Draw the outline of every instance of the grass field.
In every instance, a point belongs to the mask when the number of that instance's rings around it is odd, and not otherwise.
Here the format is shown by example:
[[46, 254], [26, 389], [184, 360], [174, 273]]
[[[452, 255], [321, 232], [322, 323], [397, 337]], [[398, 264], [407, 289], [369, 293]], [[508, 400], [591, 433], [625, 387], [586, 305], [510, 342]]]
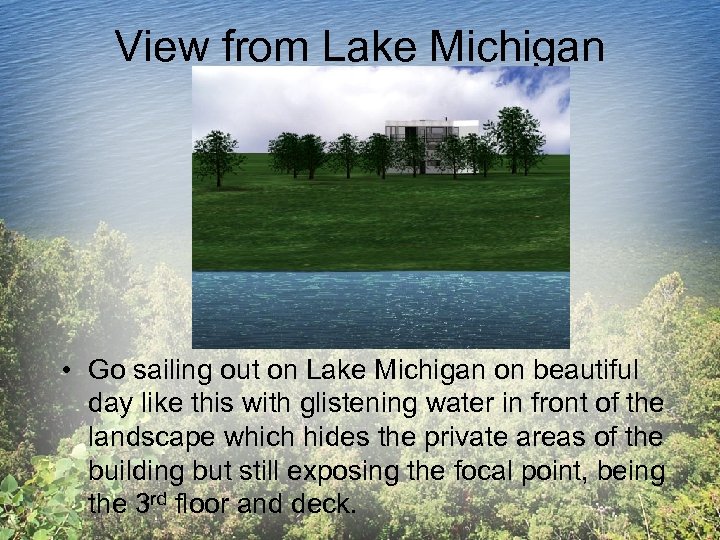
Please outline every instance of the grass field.
[[267, 154], [250, 154], [240, 170], [223, 178], [223, 188], [218, 191], [210, 178], [193, 177], [193, 270], [275, 270], [279, 271], [384, 270], [496, 270], [569, 271], [569, 155], [550, 155], [528, 177], [511, 175], [504, 169], [492, 171], [488, 177], [464, 175], [455, 180], [449, 175], [389, 175], [385, 181], [357, 170], [349, 181], [339, 172], [321, 169], [313, 181], [302, 175], [297, 179], [271, 171]]

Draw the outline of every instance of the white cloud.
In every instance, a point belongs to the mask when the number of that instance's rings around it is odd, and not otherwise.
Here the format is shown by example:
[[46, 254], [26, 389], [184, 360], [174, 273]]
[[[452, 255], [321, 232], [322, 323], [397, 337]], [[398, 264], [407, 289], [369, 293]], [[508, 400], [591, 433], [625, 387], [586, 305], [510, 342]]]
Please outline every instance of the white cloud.
[[318, 134], [326, 140], [332, 140], [345, 131], [364, 138], [374, 132], [384, 132], [384, 120], [421, 119], [495, 119], [501, 107], [519, 105], [529, 109], [540, 121], [547, 138], [546, 153], [569, 153], [570, 143], [569, 108], [562, 105], [569, 94], [569, 80], [567, 68], [531, 68], [534, 77], [503, 77], [503, 70], [461, 70], [448, 67], [212, 67], [198, 66], [193, 68], [193, 141], [214, 129], [230, 132], [239, 142], [240, 152], [266, 152], [268, 141], [284, 131]]

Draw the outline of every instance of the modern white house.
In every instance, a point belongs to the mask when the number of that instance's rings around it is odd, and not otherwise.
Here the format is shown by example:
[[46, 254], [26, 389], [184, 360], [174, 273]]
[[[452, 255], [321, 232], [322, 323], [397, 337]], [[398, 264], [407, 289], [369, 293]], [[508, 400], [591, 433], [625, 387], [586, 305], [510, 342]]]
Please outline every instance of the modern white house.
[[[442, 120], [389, 120], [385, 122], [385, 134], [393, 140], [400, 141], [412, 137], [418, 137], [425, 141], [426, 147], [426, 159], [420, 169], [420, 174], [436, 174], [442, 172], [439, 167], [439, 160], [434, 158], [434, 150], [438, 143], [445, 137], [452, 134], [461, 137], [474, 133], [478, 135], [482, 134], [482, 126], [479, 120], [450, 120], [446, 119]], [[460, 172], [472, 172], [464, 170]]]

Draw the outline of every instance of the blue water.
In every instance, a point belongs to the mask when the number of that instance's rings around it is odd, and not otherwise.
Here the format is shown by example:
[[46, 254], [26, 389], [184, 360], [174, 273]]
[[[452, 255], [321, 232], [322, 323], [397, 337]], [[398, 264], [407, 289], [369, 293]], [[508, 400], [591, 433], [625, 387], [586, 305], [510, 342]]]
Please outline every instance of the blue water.
[[198, 348], [480, 348], [567, 348], [569, 344], [569, 274], [555, 272], [323, 272], [193, 272], [193, 347]]
[[415, 65], [428, 65], [430, 30], [474, 29], [476, 36], [494, 35], [502, 28], [521, 36], [525, 28], [543, 36], [599, 36], [605, 43], [605, 62], [572, 65], [571, 202], [573, 295], [578, 296], [590, 290], [618, 301], [636, 301], [662, 274], [679, 269], [693, 290], [704, 283], [703, 295], [718, 289], [720, 232], [720, 144], [720, 90], [717, 53], [720, 36], [720, 4], [710, 1], [669, 2], [583, 1], [518, 2], [514, 1], [381, 2], [374, 0], [279, 0], [273, 3], [216, 1], [211, 6], [196, 2], [113, 2], [42, 0], [33, 2], [1, 1], [0, 80], [0, 217], [11, 227], [34, 236], [66, 235], [75, 240], [87, 240], [101, 219], [128, 234], [138, 256], [150, 265], [163, 261], [191, 276], [191, 197], [190, 158], [192, 113], [191, 64], [124, 62], [113, 32], [151, 29], [154, 36], [210, 36], [213, 40], [205, 64], [225, 63], [219, 40], [229, 26], [248, 36], [305, 36], [313, 45], [307, 64], [322, 64], [324, 28], [332, 31], [338, 42], [379, 29], [388, 35], [413, 37], [419, 48]]

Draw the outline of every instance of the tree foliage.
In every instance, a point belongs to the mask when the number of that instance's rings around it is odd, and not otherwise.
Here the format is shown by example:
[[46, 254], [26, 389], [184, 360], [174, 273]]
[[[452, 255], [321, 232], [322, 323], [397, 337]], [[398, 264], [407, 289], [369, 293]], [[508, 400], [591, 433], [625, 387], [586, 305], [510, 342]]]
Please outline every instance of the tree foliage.
[[312, 134], [306, 134], [301, 137], [300, 140], [302, 170], [307, 170], [309, 179], [314, 179], [316, 171], [326, 161], [325, 147], [325, 143], [320, 136]]
[[282, 173], [292, 173], [293, 178], [297, 178], [300, 171], [308, 171], [308, 179], [314, 179], [316, 171], [326, 160], [325, 143], [320, 136], [312, 134], [306, 134], [302, 136], [289, 132], [283, 132], [275, 139], [269, 141], [268, 152], [271, 157], [271, 167], [275, 170]]
[[[4, 539], [63, 540], [80, 540], [89, 527], [83, 520], [86, 503], [83, 491], [86, 480], [86, 467], [87, 451], [84, 444], [79, 444], [65, 457], [54, 458], [41, 456], [34, 457], [32, 461], [34, 472], [31, 478], [21, 486], [12, 475], [7, 475], [0, 483], [0, 538]], [[116, 482], [103, 486], [110, 493]]]
[[374, 172], [383, 179], [385, 179], [387, 171], [392, 165], [395, 159], [395, 144], [388, 136], [378, 133], [374, 133], [361, 145], [361, 152], [364, 169], [370, 172]]
[[[87, 416], [74, 410], [76, 369], [99, 350], [113, 357], [123, 358], [128, 355], [136, 328], [134, 318], [125, 301], [125, 294], [133, 285], [135, 277], [130, 262], [130, 250], [125, 237], [101, 223], [89, 244], [80, 250], [63, 238], [32, 241], [9, 230], [0, 221], [0, 242], [3, 255], [0, 265], [0, 419], [0, 432], [5, 432], [0, 441], [0, 451], [17, 455], [24, 445], [30, 444], [36, 451], [47, 453], [55, 448], [61, 436], [68, 433]], [[71, 367], [71, 375], [59, 376], [64, 365]], [[0, 462], [0, 475], [9, 473]]]
[[457, 173], [467, 165], [467, 157], [466, 148], [461, 139], [456, 135], [448, 135], [439, 142], [435, 150], [435, 157], [439, 160], [441, 170], [449, 170], [453, 173], [453, 178], [457, 179]]
[[546, 142], [545, 135], [540, 132], [539, 125], [539, 121], [533, 117], [526, 110], [525, 132], [519, 148], [520, 162], [525, 176], [528, 176], [529, 170], [541, 162], [544, 157], [543, 148]]
[[346, 175], [346, 179], [350, 179], [352, 170], [358, 162], [360, 150], [360, 143], [357, 136], [348, 133], [344, 133], [335, 140], [331, 142], [328, 149], [329, 158], [336, 167], [343, 170]]
[[203, 176], [209, 176], [215, 178], [217, 188], [221, 189], [222, 178], [227, 174], [231, 172], [241, 163], [245, 160], [246, 156], [236, 153], [235, 150], [238, 145], [237, 140], [233, 139], [231, 134], [217, 130], [213, 130], [204, 137], [195, 141], [194, 148], [194, 158], [196, 162], [199, 173]]
[[356, 165], [385, 179], [388, 169], [411, 170], [414, 177], [423, 172], [428, 159], [437, 159], [441, 170], [451, 172], [456, 179], [459, 172], [468, 167], [476, 174], [481, 171], [486, 178], [490, 170], [505, 157], [513, 175], [522, 169], [525, 175], [542, 160], [545, 137], [540, 130], [539, 121], [526, 109], [519, 107], [505, 107], [499, 111], [498, 122], [489, 121], [484, 124], [482, 134], [470, 134], [461, 138], [456, 135], [448, 135], [433, 148], [429, 147], [424, 136], [411, 136], [397, 140], [380, 133], [374, 133], [364, 141], [349, 133], [344, 133], [327, 146], [318, 136], [309, 134], [301, 137], [294, 133], [285, 132], [269, 142], [268, 151], [271, 156], [273, 169], [279, 172], [292, 173], [295, 179], [301, 170], [307, 170], [310, 179], [314, 178], [318, 168], [329, 161], [334, 168], [344, 170], [347, 180]]
[[473, 174], [477, 174], [480, 169], [486, 178], [489, 171], [497, 162], [499, 158], [494, 143], [490, 134], [486, 132], [482, 135], [478, 135], [473, 133], [463, 137], [463, 142], [466, 155], [467, 164], [472, 170]]
[[300, 138], [296, 133], [286, 132], [282, 132], [277, 138], [270, 141], [268, 147], [268, 152], [271, 157], [271, 165], [274, 170], [281, 173], [292, 173], [293, 178], [297, 178], [299, 172], [302, 168], [302, 151], [300, 142]]
[[397, 150], [396, 164], [401, 170], [407, 168], [411, 169], [414, 178], [420, 172], [423, 164], [427, 158], [427, 152], [425, 140], [416, 136], [412, 136], [404, 139], [399, 143]]
[[516, 174], [522, 166], [526, 177], [530, 168], [536, 165], [542, 158], [542, 149], [545, 143], [545, 137], [540, 131], [539, 121], [533, 116], [529, 110], [518, 106], [502, 108], [499, 112], [497, 124], [488, 123], [485, 128], [491, 135], [506, 158], [512, 174]]
[[[87, 363], [88, 352], [102, 350], [127, 363], [157, 361], [171, 353], [189, 362], [238, 363], [247, 359], [230, 351], [194, 351], [191, 347], [190, 286], [164, 266], [139, 278], [131, 266], [125, 237], [102, 225], [88, 243], [80, 247], [63, 239], [31, 240], [0, 226], [0, 451], [0, 538], [134, 538], [433, 538], [460, 539], [561, 538], [586, 540], [720, 538], [718, 475], [720, 468], [720, 309], [689, 297], [679, 274], [665, 275], [636, 307], [603, 311], [587, 295], [574, 302], [572, 313], [573, 346], [569, 351], [532, 353], [542, 361], [559, 362], [618, 357], [641, 361], [640, 392], [665, 398], [664, 415], [640, 415], [634, 419], [640, 427], [663, 423], [665, 438], [661, 447], [615, 447], [613, 457], [617, 463], [664, 463], [668, 472], [662, 489], [639, 481], [578, 483], [545, 481], [530, 483], [481, 481], [457, 482], [452, 477], [436, 482], [399, 481], [395, 486], [376, 481], [291, 482], [282, 478], [272, 481], [199, 482], [167, 487], [169, 501], [179, 490], [198, 496], [296, 495], [300, 490], [318, 498], [342, 492], [352, 497], [356, 514], [225, 514], [180, 516], [172, 506], [156, 508], [153, 514], [91, 515], [86, 510], [87, 493], [101, 485], [87, 480], [87, 449], [80, 444], [87, 436], [72, 389], [70, 377], [58, 381], [61, 365], [71, 365], [74, 372]], [[376, 448], [296, 445], [282, 450], [283, 463], [357, 463], [380, 460]], [[391, 415], [396, 429], [448, 429], [477, 425], [476, 416], [420, 414], [413, 418]], [[166, 463], [219, 462], [238, 459], [238, 449], [218, 446], [191, 453], [170, 449], [161, 456]], [[441, 454], [451, 463], [460, 457], [470, 463], [500, 463], [507, 458], [509, 448], [445, 448]], [[391, 416], [319, 413], [311, 421], [357, 431]], [[174, 428], [222, 427], [222, 421], [237, 428], [237, 415], [200, 413], [172, 416]], [[112, 414], [93, 419], [98, 428], [117, 429], [130, 425], [167, 427], [168, 415], [135, 415], [122, 420]], [[458, 389], [388, 380], [382, 390], [389, 395], [401, 395], [411, 389], [451, 394]], [[284, 412], [243, 416], [243, 425], [293, 425], [298, 416]], [[217, 389], [224, 395], [240, 396], [263, 392], [264, 380], [237, 380]], [[147, 488], [147, 482], [102, 482], [102, 492], [128, 497]], [[154, 381], [153, 387], [164, 394], [198, 391], [194, 380]], [[428, 458], [420, 448], [387, 448], [385, 459], [399, 463]], [[528, 429], [526, 416], [486, 412], [484, 420]], [[583, 417], [583, 429], [606, 428], [625, 419], [609, 413], [599, 418]], [[311, 395], [324, 386], [300, 379], [292, 383], [293, 396]], [[96, 457], [107, 462], [136, 455], [130, 448], [112, 448]], [[485, 351], [482, 362], [520, 360], [516, 352]], [[599, 455], [587, 448], [577, 455], [586, 471], [596, 467]], [[562, 428], [562, 414], [537, 418], [541, 429]], [[124, 395], [136, 395], [144, 383], [129, 377], [120, 389]], [[241, 459], [251, 462], [269, 449], [244, 448]], [[360, 382], [345, 381], [343, 392], [361, 393]], [[270, 352], [265, 361], [286, 362], [282, 352]], [[530, 381], [515, 381], [512, 393], [526, 391]], [[563, 387], [547, 380], [541, 388], [545, 394]], [[610, 391], [623, 390], [631, 382], [614, 381]], [[544, 459], [554, 457], [555, 448], [542, 450]], [[514, 459], [524, 459], [523, 449], [515, 448]], [[483, 392], [493, 392], [490, 381], [483, 382]], [[51, 456], [27, 456], [42, 451]]]

